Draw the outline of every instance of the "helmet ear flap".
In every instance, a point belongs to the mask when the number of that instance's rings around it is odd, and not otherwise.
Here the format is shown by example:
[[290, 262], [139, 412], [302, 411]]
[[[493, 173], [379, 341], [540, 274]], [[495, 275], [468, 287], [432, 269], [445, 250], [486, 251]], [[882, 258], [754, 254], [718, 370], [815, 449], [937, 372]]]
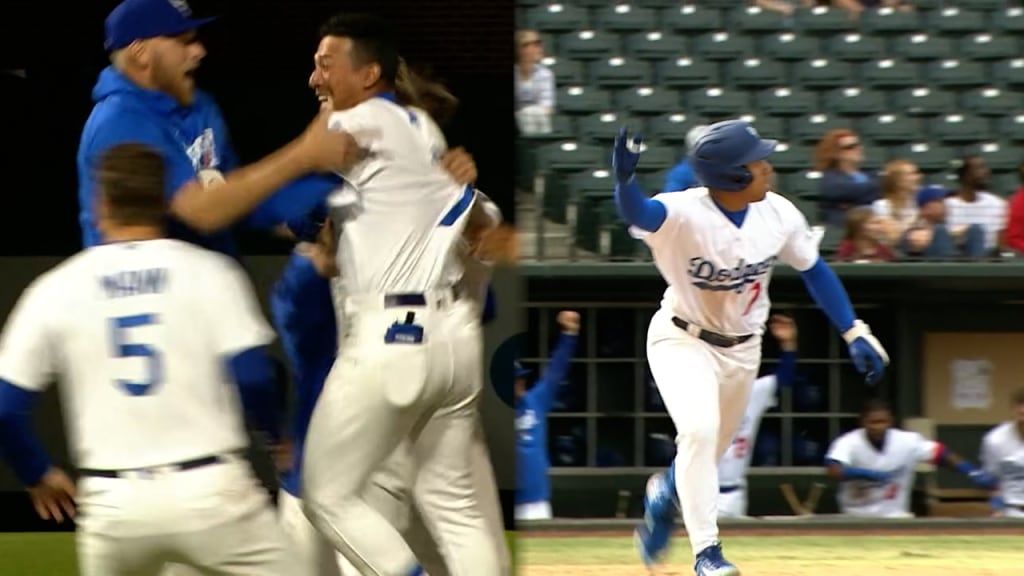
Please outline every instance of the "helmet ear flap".
[[699, 182], [708, 188], [725, 191], [740, 191], [747, 187], [753, 180], [753, 176], [746, 166], [724, 166], [690, 155], [691, 164]]

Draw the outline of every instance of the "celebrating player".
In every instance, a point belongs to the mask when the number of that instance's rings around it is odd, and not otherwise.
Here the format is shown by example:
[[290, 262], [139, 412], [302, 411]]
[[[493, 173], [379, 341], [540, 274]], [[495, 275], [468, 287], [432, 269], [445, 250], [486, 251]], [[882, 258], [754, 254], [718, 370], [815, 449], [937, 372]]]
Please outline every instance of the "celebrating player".
[[893, 417], [889, 407], [883, 400], [873, 399], [866, 403], [861, 416], [861, 428], [852, 430], [835, 439], [828, 450], [826, 457], [828, 475], [842, 482], [838, 494], [840, 513], [861, 517], [884, 518], [911, 518], [910, 495], [913, 488], [916, 464], [923, 462], [949, 466], [963, 473], [981, 488], [990, 489], [995, 487], [996, 479], [985, 471], [978, 469], [949, 450], [939, 442], [927, 439], [918, 433], [892, 427]]
[[[84, 250], [35, 280], [21, 296], [0, 337], [0, 453], [6, 454], [19, 479], [27, 486], [40, 516], [59, 520], [74, 512], [72, 498], [84, 512], [78, 518], [78, 552], [83, 575], [154, 574], [171, 561], [210, 573], [273, 576], [289, 573], [291, 561], [270, 501], [243, 455], [248, 443], [239, 403], [273, 442], [277, 439], [274, 371], [264, 347], [273, 339], [248, 278], [233, 259], [163, 236], [165, 165], [159, 153], [136, 143], [110, 147], [98, 162], [97, 222], [104, 244]], [[76, 490], [61, 470], [54, 468], [31, 428], [31, 406], [55, 376], [59, 378], [73, 455], [82, 477]]]
[[1024, 387], [1014, 393], [1012, 400], [1014, 415], [1012, 420], [1003, 423], [989, 431], [983, 439], [981, 449], [981, 462], [985, 471], [995, 477], [998, 482], [998, 489], [993, 495], [991, 502], [994, 515], [1011, 518], [1024, 518]]
[[464, 273], [457, 252], [477, 195], [471, 187], [456, 185], [435, 161], [442, 151], [429, 143], [428, 132], [438, 130], [431, 119], [395, 104], [393, 90], [398, 64], [394, 34], [383, 20], [354, 14], [334, 16], [325, 27], [315, 61], [333, 108], [330, 126], [351, 133], [367, 154], [363, 161], [344, 173], [345, 188], [328, 198], [332, 219], [339, 223], [337, 251], [342, 278], [347, 331], [344, 342], [312, 415], [305, 446], [302, 487], [306, 515], [358, 571], [393, 576], [406, 576], [416, 570], [416, 558], [395, 527], [363, 499], [367, 480], [406, 438], [413, 442], [418, 466], [414, 483], [415, 500], [445, 546], [445, 561], [452, 574], [496, 575], [502, 570], [476, 495], [469, 454], [478, 422], [476, 404], [481, 387], [481, 334], [476, 299], [461, 298], [454, 288]]
[[[641, 139], [629, 137], [624, 128], [615, 141], [612, 162], [616, 177], [615, 200], [620, 215], [651, 248], [656, 265], [668, 285], [648, 332], [647, 356], [657, 387], [676, 428], [675, 487], [662, 483], [660, 490], [677, 492], [694, 556], [696, 576], [736, 576], [740, 571], [723, 557], [717, 522], [717, 466], [741, 421], [760, 362], [761, 334], [769, 309], [768, 285], [774, 264], [779, 260], [798, 269], [812, 297], [847, 341], [855, 366], [873, 382], [881, 377], [889, 358], [866, 324], [856, 318], [844, 287], [819, 254], [817, 244], [802, 213], [787, 199], [768, 190], [772, 169], [767, 159], [777, 142], [761, 139], [750, 123], [738, 120], [713, 123], [698, 139], [690, 153], [697, 179], [705, 186], [680, 193], [662, 193], [648, 199], [634, 177], [641, 152]], [[642, 560], [649, 565], [659, 562], [668, 544], [672, 518], [651, 514], [648, 502], [644, 522], [635, 533]], [[659, 499], [658, 494], [648, 494], [647, 501]]]

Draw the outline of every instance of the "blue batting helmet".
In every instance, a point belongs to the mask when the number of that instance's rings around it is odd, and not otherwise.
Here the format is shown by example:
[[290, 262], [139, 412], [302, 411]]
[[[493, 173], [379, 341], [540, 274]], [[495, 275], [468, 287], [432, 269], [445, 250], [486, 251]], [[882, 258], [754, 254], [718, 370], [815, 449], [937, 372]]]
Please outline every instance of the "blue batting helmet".
[[528, 377], [532, 372], [528, 369], [522, 366], [522, 365], [519, 361], [515, 361], [514, 364], [515, 377], [516, 379]]
[[726, 191], [739, 191], [747, 187], [754, 177], [745, 165], [767, 158], [775, 148], [777, 140], [762, 139], [748, 122], [741, 120], [729, 120], [710, 125], [697, 140], [689, 155], [692, 167], [700, 183], [708, 188]]

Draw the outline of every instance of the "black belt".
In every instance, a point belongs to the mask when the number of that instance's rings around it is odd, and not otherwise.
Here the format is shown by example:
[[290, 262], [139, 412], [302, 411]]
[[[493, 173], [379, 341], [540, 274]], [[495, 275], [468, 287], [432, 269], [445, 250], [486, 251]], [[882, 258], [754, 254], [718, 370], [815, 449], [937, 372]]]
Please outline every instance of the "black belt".
[[[403, 294], [389, 294], [384, 297], [384, 306], [388, 308], [417, 306], [427, 306], [427, 295], [423, 293], [405, 293]], [[453, 300], [457, 300], [460, 296], [459, 291], [455, 288], [450, 288]]]
[[733, 485], [729, 486], [719, 486], [719, 494], [727, 494], [738, 491], [742, 488], [740, 485]]
[[[755, 335], [749, 334], [738, 336], [728, 336], [720, 334], [703, 329], [696, 335], [701, 340], [718, 347], [729, 348], [745, 342], [751, 339]], [[672, 322], [682, 330], [687, 331], [690, 323], [677, 317], [673, 317]]]
[[84, 476], [111, 478], [117, 478], [126, 476], [136, 473], [144, 473], [159, 468], [169, 469], [172, 471], [185, 471], [228, 461], [223, 456], [213, 455], [186, 461], [164, 465], [153, 466], [136, 469], [113, 470], [79, 469], [79, 473]]

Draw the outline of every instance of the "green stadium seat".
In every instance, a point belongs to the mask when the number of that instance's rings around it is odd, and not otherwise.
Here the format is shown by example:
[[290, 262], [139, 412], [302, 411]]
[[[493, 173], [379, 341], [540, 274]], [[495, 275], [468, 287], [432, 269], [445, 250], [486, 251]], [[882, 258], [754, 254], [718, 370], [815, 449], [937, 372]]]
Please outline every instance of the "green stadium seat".
[[890, 35], [907, 35], [920, 31], [922, 27], [919, 13], [896, 10], [890, 7], [865, 10], [860, 16], [860, 29], [862, 33], [875, 36]]
[[707, 118], [692, 113], [669, 112], [650, 119], [647, 135], [654, 140], [684, 148], [687, 133], [694, 127], [700, 125], [707, 125], [711, 123]]
[[799, 88], [779, 87], [758, 92], [755, 97], [756, 109], [763, 114], [777, 117], [804, 116], [812, 113], [818, 110], [818, 99], [816, 94]]
[[618, 108], [634, 114], [647, 115], [654, 115], [681, 110], [683, 101], [679, 93], [673, 90], [645, 86], [629, 90], [624, 90], [617, 93], [616, 102]]
[[922, 129], [920, 121], [916, 118], [899, 114], [886, 113], [871, 116], [861, 119], [858, 123], [858, 131], [862, 136], [871, 141], [887, 145], [907, 143], [919, 139]]
[[711, 88], [689, 92], [685, 95], [686, 109], [700, 115], [712, 118], [726, 117], [730, 119], [750, 110], [750, 100], [747, 92], [716, 87]]
[[714, 31], [722, 29], [723, 25], [722, 13], [716, 9], [703, 6], [699, 7], [693, 4], [687, 4], [674, 8], [668, 8], [662, 12], [662, 21], [667, 29], [686, 33], [687, 35]]
[[552, 129], [550, 132], [525, 135], [520, 136], [522, 139], [535, 141], [540, 143], [551, 141], [570, 140], [576, 137], [575, 125], [572, 118], [564, 114], [555, 113], [552, 117]]
[[772, 190], [788, 199], [802, 212], [810, 223], [817, 217], [817, 202], [801, 198], [793, 191], [798, 189], [803, 179], [803, 174], [785, 174], [775, 173], [775, 181]]
[[936, 87], [948, 89], [964, 89], [972, 87], [985, 86], [991, 84], [992, 80], [985, 66], [968, 60], [949, 59], [945, 60], [926, 63], [926, 76], [928, 81]]
[[780, 141], [777, 145], [775, 150], [769, 158], [769, 161], [777, 172], [794, 172], [807, 169], [811, 166], [813, 157], [813, 146], [795, 142]]
[[834, 36], [827, 41], [828, 53], [829, 57], [838, 60], [860, 62], [880, 59], [885, 57], [887, 53], [885, 44], [876, 37], [866, 36], [859, 33], [847, 33]]
[[602, 8], [598, 8], [596, 14], [597, 27], [601, 29], [619, 33], [655, 30], [659, 28], [658, 12], [654, 9], [641, 7], [625, 3], [613, 4], [609, 3]]
[[796, 34], [791, 32], [785, 32], [766, 36], [760, 39], [759, 53], [779, 61], [801, 61], [813, 59], [819, 55], [821, 41], [817, 38], [805, 35]]
[[633, 238], [628, 231], [628, 227], [619, 216], [612, 200], [607, 200], [603, 204], [600, 214], [600, 236], [598, 252], [606, 256], [608, 260], [613, 261], [625, 260], [629, 261], [641, 259], [642, 249], [647, 247], [640, 241]]
[[939, 142], [947, 144], [962, 145], [989, 139], [991, 135], [989, 122], [983, 117], [962, 113], [955, 113], [928, 119], [928, 133]]
[[977, 155], [983, 158], [991, 171], [996, 172], [1012, 172], [1016, 173], [1024, 158], [1021, 154], [1019, 146], [1007, 141], [993, 140], [976, 144], [968, 147], [966, 153], [970, 155]]
[[1017, 114], [1008, 117], [997, 123], [998, 135], [1003, 138], [1015, 142], [1024, 142], [1024, 114]]
[[621, 53], [620, 39], [618, 35], [599, 30], [582, 30], [561, 35], [558, 40], [558, 55], [563, 58], [578, 60], [589, 60], [606, 58]]
[[556, 86], [567, 85], [577, 85], [586, 83], [585, 65], [582, 62], [565, 58], [547, 57], [542, 60], [542, 64], [551, 70], [555, 77]]
[[721, 84], [721, 79], [719, 73], [719, 67], [713, 62], [691, 57], [681, 57], [660, 62], [655, 66], [659, 85], [671, 88], [684, 89], [690, 89]]
[[817, 6], [812, 8], [801, 8], [795, 11], [795, 28], [805, 33], [819, 35], [829, 35], [856, 30], [856, 23], [850, 17], [848, 12], [842, 9], [823, 6]]
[[825, 109], [833, 114], [846, 117], [855, 116], [863, 116], [884, 113], [888, 108], [884, 93], [867, 88], [855, 87], [847, 87], [829, 91], [825, 96]]
[[1013, 88], [1020, 88], [1024, 87], [1024, 58], [1015, 58], [994, 63], [992, 70], [992, 76], [994, 80], [1004, 87]]
[[719, 31], [701, 35], [695, 39], [693, 45], [693, 54], [707, 60], [718, 61], [734, 60], [753, 56], [755, 52], [753, 38], [754, 37]]
[[621, 126], [625, 125], [630, 126], [632, 133], [642, 133], [643, 126], [636, 126], [633, 118], [626, 114], [607, 111], [579, 117], [576, 122], [576, 135], [582, 141], [590, 143], [597, 143], [603, 145], [614, 140]]
[[823, 114], [813, 114], [806, 117], [798, 117], [790, 120], [790, 133], [795, 141], [810, 144], [815, 144], [829, 131], [842, 128], [851, 129], [853, 124], [849, 119]]
[[612, 108], [612, 102], [610, 93], [593, 87], [585, 87], [581, 85], [571, 85], [559, 88], [556, 98], [556, 108], [561, 112], [569, 114], [584, 114], [598, 112]]
[[750, 114], [740, 115], [740, 118], [750, 123], [761, 136], [767, 138], [780, 140], [788, 138], [785, 119], [765, 115], [757, 116]]
[[853, 65], [849, 63], [823, 58], [818, 58], [796, 63], [793, 69], [793, 82], [802, 87], [817, 90], [824, 90], [838, 88], [847, 86], [851, 79], [855, 77]]
[[911, 61], [921, 61], [942, 60], [956, 57], [957, 51], [957, 45], [954, 39], [948, 36], [930, 35], [926, 33], [901, 35], [892, 41], [892, 54], [904, 60]]
[[913, 87], [921, 84], [923, 79], [918, 65], [908, 61], [900, 59], [888, 58], [866, 63], [862, 65], [862, 77], [865, 85], [872, 88], [889, 89], [895, 89]]
[[960, 58], [984, 61], [991, 60], [1000, 60], [1020, 56], [1020, 45], [1015, 37], [1007, 35], [995, 35], [986, 32], [965, 37], [960, 40], [959, 47]]
[[605, 60], [593, 61], [590, 66], [590, 73], [591, 83], [603, 88], [625, 88], [651, 84], [653, 77], [650, 63], [616, 56]]
[[543, 145], [537, 149], [537, 156], [539, 165], [547, 171], [566, 172], [585, 170], [605, 165], [608, 160], [606, 147], [572, 140]]
[[748, 90], [753, 90], [778, 86], [786, 84], [786, 67], [779, 62], [758, 58], [750, 58], [726, 63], [726, 79], [728, 86]]
[[547, 4], [532, 7], [527, 10], [526, 27], [532, 29], [544, 32], [568, 32], [581, 29], [590, 29], [588, 9], [574, 5], [553, 2]]
[[888, 159], [888, 154], [887, 147], [882, 145], [876, 145], [872, 142], [868, 142], [863, 151], [863, 159], [861, 163], [861, 168], [870, 171], [877, 171], [881, 170]]
[[632, 4], [639, 6], [649, 8], [670, 8], [679, 6], [679, 0], [633, 0]]
[[637, 167], [637, 172], [648, 173], [665, 171], [679, 162], [681, 154], [676, 148], [662, 143], [645, 142], [641, 147], [643, 153]]
[[819, 246], [820, 252], [824, 254], [826, 258], [830, 258], [836, 254], [845, 236], [845, 229], [837, 226], [825, 226], [823, 236]]
[[689, 53], [686, 39], [682, 36], [659, 31], [630, 34], [625, 40], [625, 53], [632, 58], [647, 60], [664, 60], [683, 56]]
[[993, 21], [994, 29], [1000, 32], [1009, 33], [1020, 33], [1024, 32], [1024, 8], [1020, 7], [1009, 7], [1002, 11], [993, 15]]
[[1006, 7], [1007, 1], [1005, 0], [956, 0], [957, 6], [963, 9], [981, 12], [994, 12], [1002, 10]]
[[933, 116], [951, 113], [958, 109], [954, 93], [923, 86], [918, 86], [901, 90], [892, 94], [892, 109], [902, 111], [906, 114], [913, 116]]
[[610, 171], [606, 169], [596, 169], [571, 174], [566, 177], [568, 191], [567, 216], [566, 220], [575, 223], [576, 242], [578, 246], [586, 250], [597, 251], [599, 221], [598, 212], [604, 201], [614, 198], [614, 181]]
[[1017, 171], [1011, 172], [997, 173], [992, 173], [989, 178], [990, 181], [989, 186], [992, 193], [1007, 199], [1009, 199], [1023, 184]]
[[962, 109], [980, 116], [993, 116], [997, 117], [1008, 116], [1016, 113], [1024, 108], [1024, 100], [1019, 92], [1004, 90], [994, 87], [983, 87], [963, 93], [961, 97]]
[[730, 28], [746, 34], [761, 34], [782, 32], [788, 29], [787, 17], [777, 10], [767, 10], [757, 6], [748, 6], [741, 8], [737, 8], [732, 15]]
[[944, 172], [950, 169], [952, 160], [957, 156], [954, 148], [933, 142], [919, 141], [889, 148], [890, 154], [888, 159], [904, 159], [914, 163], [922, 172]]
[[[792, 201], [798, 198], [809, 204], [813, 204], [812, 212], [817, 213], [817, 206], [818, 202], [815, 198], [820, 195], [821, 180], [823, 176], [822, 172], [811, 169], [807, 169], [796, 173], [786, 180], [787, 189], [779, 191]], [[813, 221], [817, 219], [808, 217]]]
[[736, 4], [735, 0], [701, 0], [701, 4], [708, 7], [723, 9], [729, 9], [734, 8]]
[[958, 35], [985, 32], [989, 27], [986, 15], [982, 12], [961, 9], [957, 7], [945, 7], [929, 13], [927, 17], [928, 28], [942, 34], [954, 34]]

